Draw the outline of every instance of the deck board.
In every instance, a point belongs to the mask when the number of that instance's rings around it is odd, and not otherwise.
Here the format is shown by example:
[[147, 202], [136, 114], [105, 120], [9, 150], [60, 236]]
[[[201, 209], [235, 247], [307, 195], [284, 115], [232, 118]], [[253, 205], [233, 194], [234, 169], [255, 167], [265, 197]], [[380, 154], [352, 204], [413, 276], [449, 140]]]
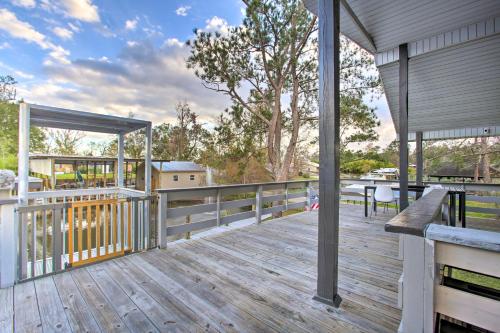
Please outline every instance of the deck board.
[[316, 286], [317, 230], [317, 212], [306, 212], [188, 241], [169, 244], [167, 249], [158, 249], [119, 258], [17, 285], [13, 288], [0, 290], [0, 300], [6, 302], [0, 308], [0, 328], [7, 331], [14, 326], [16, 332], [43, 330], [106, 332], [327, 332], [396, 332], [402, 312], [397, 307], [397, 282], [402, 270], [402, 264], [398, 259], [398, 236], [384, 232], [383, 225], [395, 212], [381, 213], [371, 218], [363, 218], [363, 206], [341, 205], [339, 267], [339, 292], [343, 300], [340, 308], [336, 309], [313, 300]]

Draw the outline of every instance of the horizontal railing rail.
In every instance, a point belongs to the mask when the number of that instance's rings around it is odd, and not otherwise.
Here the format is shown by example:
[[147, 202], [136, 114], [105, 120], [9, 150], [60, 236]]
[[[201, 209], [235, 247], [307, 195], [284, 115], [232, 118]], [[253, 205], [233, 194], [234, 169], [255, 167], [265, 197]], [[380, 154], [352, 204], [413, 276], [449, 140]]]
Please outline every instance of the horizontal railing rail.
[[[280, 213], [292, 209], [303, 209], [311, 206], [311, 200], [316, 191], [315, 186], [319, 181], [312, 180], [310, 181], [296, 181], [265, 183], [232, 185], [212, 186], [192, 188], [166, 189], [157, 190], [159, 203], [158, 218], [158, 239], [160, 247], [166, 247], [167, 237], [185, 234], [189, 239], [190, 233], [201, 230], [229, 224], [240, 221], [254, 218], [256, 223], [260, 223], [264, 215]], [[202, 216], [193, 222], [192, 216]], [[174, 224], [172, 220], [177, 220]]]
[[[472, 213], [479, 213], [488, 214], [492, 217], [500, 217], [500, 184], [467, 183], [449, 182], [443, 182], [425, 181], [422, 185], [429, 186], [433, 186], [438, 185], [450, 190], [458, 190], [466, 192], [466, 211]], [[342, 200], [360, 201], [364, 200], [363, 195], [345, 187], [352, 184], [362, 185], [393, 184], [399, 182], [396, 180], [380, 180], [358, 179], [345, 178], [341, 180], [341, 190]], [[415, 200], [416, 194], [410, 192], [410, 196]], [[409, 182], [410, 185], [415, 185], [415, 182]]]

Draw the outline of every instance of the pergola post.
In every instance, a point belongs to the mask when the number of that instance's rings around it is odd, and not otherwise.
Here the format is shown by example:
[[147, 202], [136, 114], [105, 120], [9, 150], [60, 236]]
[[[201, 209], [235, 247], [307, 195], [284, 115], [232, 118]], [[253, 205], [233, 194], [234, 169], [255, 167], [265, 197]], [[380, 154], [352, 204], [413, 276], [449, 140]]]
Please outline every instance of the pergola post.
[[148, 196], [151, 192], [151, 164], [152, 142], [152, 130], [151, 123], [149, 123], [146, 127], [146, 131], [145, 135], [146, 141], [145, 140], [146, 145], [145, 162], [145, 191]]
[[124, 134], [119, 132], [118, 137], [118, 150], [117, 171], [117, 187], [123, 187], [124, 185]]
[[422, 144], [423, 134], [421, 131], [417, 132], [416, 133], [416, 184], [419, 185], [423, 185], [423, 146]]
[[19, 203], [24, 205], [28, 203], [29, 179], [29, 166], [30, 120], [30, 109], [29, 105], [25, 103], [21, 103], [19, 113], [19, 134], [18, 157], [18, 197]]
[[339, 169], [340, 163], [339, 126], [340, 122], [339, 77], [339, 51], [340, 47], [339, 32], [339, 22], [340, 0], [318, 0], [319, 34], [319, 132], [320, 158], [319, 187], [318, 242], [318, 269], [317, 292], [314, 299], [324, 303], [338, 307], [341, 301], [338, 291], [338, 259], [339, 225], [340, 175]]
[[401, 211], [408, 207], [408, 48], [407, 44], [401, 44], [399, 47], [399, 146], [400, 178], [399, 182], [400, 194], [400, 209]]

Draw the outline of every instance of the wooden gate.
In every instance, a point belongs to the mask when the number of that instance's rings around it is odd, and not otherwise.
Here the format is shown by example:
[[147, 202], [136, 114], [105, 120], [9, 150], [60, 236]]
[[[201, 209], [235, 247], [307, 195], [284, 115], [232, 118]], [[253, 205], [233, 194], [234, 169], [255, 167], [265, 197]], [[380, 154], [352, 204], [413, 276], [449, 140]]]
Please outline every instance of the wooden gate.
[[68, 230], [67, 237], [69, 266], [77, 266], [110, 258], [123, 255], [132, 250], [132, 203], [123, 199], [107, 199], [103, 200], [96, 200], [77, 202], [71, 204], [67, 211]]

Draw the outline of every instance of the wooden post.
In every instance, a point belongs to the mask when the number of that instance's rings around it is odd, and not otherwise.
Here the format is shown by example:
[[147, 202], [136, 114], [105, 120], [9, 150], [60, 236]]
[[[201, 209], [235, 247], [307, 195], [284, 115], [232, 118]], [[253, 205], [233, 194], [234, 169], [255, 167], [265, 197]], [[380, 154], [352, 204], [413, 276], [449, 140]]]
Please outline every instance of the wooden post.
[[[52, 212], [52, 222], [53, 228], [52, 233], [53, 263], [52, 261], [53, 267], [53, 272], [56, 272], [62, 270], [62, 258], [61, 258], [63, 250], [62, 235], [63, 234], [61, 226], [61, 219], [62, 215], [61, 212], [61, 208], [55, 207]], [[90, 227], [88, 231], [90, 233]]]
[[96, 178], [97, 166], [97, 162], [94, 162], [94, 166], [93, 171], [94, 169], [94, 175], [93, 179], [94, 179], [93, 183], [93, 187], [98, 187], [96, 183]]
[[19, 131], [18, 154], [18, 199], [20, 204], [28, 204], [29, 180], [29, 153], [30, 131], [30, 109], [29, 105], [21, 102], [19, 112]]
[[167, 193], [158, 193], [158, 213], [157, 222], [158, 248], [167, 248], [167, 233], [166, 235], [167, 229]]
[[89, 161], [86, 161], [86, 176], [85, 183], [88, 188], [89, 186]]
[[125, 187], [128, 188], [128, 161], [126, 161], [125, 164]]
[[104, 161], [103, 164], [103, 169], [104, 183], [104, 187], [107, 187], [107, 161]]
[[17, 265], [16, 261], [17, 253], [17, 249], [16, 247], [18, 236], [15, 209], [16, 199], [11, 200], [7, 199], [5, 203], [0, 205], [0, 284], [0, 288], [4, 288], [13, 286], [16, 280], [16, 269]]
[[[186, 224], [190, 224], [191, 222], [191, 215], [186, 215]], [[186, 231], [186, 235], [185, 237], [188, 241], [191, 237], [191, 233], [189, 230], [187, 233]]]
[[311, 196], [312, 192], [311, 190], [311, 186], [310, 182], [306, 182], [306, 210], [310, 211], [311, 209]]
[[219, 189], [217, 189], [216, 196], [216, 212], [217, 226], [220, 226], [221, 216], [221, 190]]
[[125, 134], [122, 133], [118, 134], [118, 151], [117, 166], [115, 172], [117, 176], [116, 179], [117, 183], [116, 184], [117, 187], [123, 187], [124, 185], [124, 135]]
[[261, 223], [262, 217], [262, 195], [263, 189], [262, 185], [258, 185], [256, 193], [256, 221], [257, 223]]
[[319, 32], [318, 36], [319, 44], [319, 134], [320, 156], [319, 193], [320, 206], [318, 217], [318, 269], [317, 292], [314, 299], [336, 307], [340, 305], [341, 299], [338, 293], [338, 251], [339, 235], [340, 165], [340, 146], [339, 131], [340, 127], [339, 70], [339, 51], [340, 47], [339, 32], [339, 24], [340, 0], [318, 0]]
[[400, 211], [401, 211], [408, 207], [408, 48], [407, 44], [401, 44], [399, 47], [399, 145], [400, 178], [399, 185], [400, 191]]
[[423, 144], [422, 146], [423, 133], [419, 131], [420, 132], [416, 132], [416, 185], [422, 185], [423, 183]]
[[408, 235], [403, 235], [404, 241], [403, 282], [403, 296], [402, 317], [399, 332], [433, 332], [434, 324], [434, 286], [436, 274], [436, 270], [434, 254], [434, 242], [419, 236]]
[[56, 162], [55, 164], [55, 159], [51, 159], [51, 189], [54, 190], [56, 189], [56, 183], [57, 181], [55, 172], [55, 168]]
[[288, 209], [288, 183], [285, 183], [285, 211], [289, 210]]

